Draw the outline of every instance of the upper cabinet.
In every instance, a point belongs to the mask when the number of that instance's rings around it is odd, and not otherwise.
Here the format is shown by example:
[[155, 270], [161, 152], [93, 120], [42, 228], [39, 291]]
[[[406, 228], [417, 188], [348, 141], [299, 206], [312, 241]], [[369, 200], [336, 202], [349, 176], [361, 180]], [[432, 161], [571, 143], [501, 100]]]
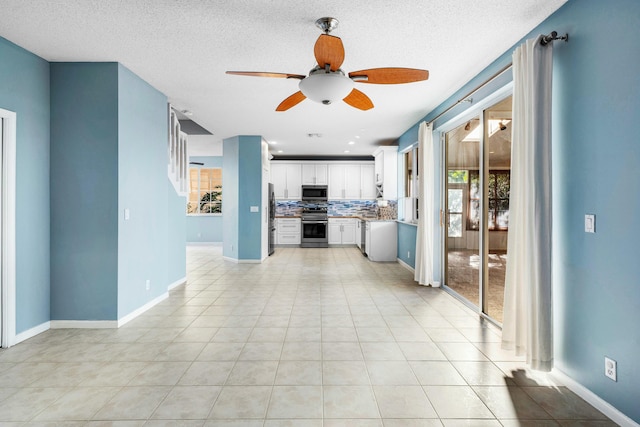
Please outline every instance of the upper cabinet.
[[274, 185], [275, 198], [281, 200], [301, 200], [301, 185], [328, 185], [328, 200], [375, 200], [376, 194], [374, 163], [365, 161], [357, 162], [331, 161], [320, 163], [309, 161], [272, 161], [270, 171], [271, 181]]
[[374, 165], [366, 164], [368, 165], [361, 165], [361, 198], [364, 199], [371, 200], [376, 198], [376, 193], [375, 176]]
[[369, 200], [375, 199], [375, 186], [373, 178], [373, 165], [369, 164], [345, 164], [338, 163], [334, 164], [329, 164], [328, 171], [329, 178], [328, 191], [328, 198], [331, 200]]
[[328, 185], [328, 165], [325, 163], [322, 164], [318, 163], [302, 163], [302, 185]]
[[392, 146], [386, 146], [384, 147], [380, 147], [373, 153], [375, 160], [375, 181], [378, 193], [377, 197], [386, 200], [397, 200], [397, 167], [398, 163], [397, 150], [398, 147]]
[[278, 199], [301, 200], [301, 165], [296, 163], [282, 163], [272, 162], [270, 170], [271, 176], [271, 181], [274, 185], [275, 198]]

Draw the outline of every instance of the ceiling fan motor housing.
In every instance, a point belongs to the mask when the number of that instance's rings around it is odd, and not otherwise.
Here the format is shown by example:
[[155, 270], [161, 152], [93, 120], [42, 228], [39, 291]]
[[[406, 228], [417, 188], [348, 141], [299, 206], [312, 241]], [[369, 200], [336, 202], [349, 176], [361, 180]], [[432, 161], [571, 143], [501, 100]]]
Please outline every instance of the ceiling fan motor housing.
[[354, 82], [340, 70], [333, 72], [327, 72], [322, 69], [315, 69], [310, 72], [310, 75], [299, 82], [299, 89], [305, 96], [313, 101], [327, 105], [337, 101], [343, 100], [346, 96], [350, 94], [354, 87]]

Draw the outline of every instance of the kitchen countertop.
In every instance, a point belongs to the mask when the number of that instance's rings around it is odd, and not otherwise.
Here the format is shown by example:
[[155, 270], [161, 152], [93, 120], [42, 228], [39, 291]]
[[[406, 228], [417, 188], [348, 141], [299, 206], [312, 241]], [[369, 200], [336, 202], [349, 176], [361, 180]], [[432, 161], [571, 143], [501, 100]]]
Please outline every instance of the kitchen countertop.
[[[328, 218], [339, 219], [353, 219], [369, 221], [374, 222], [396, 222], [398, 219], [381, 219], [368, 217], [354, 216], [328, 216]], [[298, 215], [278, 215], [274, 217], [277, 219], [282, 218], [286, 218], [299, 219], [302, 217]]]

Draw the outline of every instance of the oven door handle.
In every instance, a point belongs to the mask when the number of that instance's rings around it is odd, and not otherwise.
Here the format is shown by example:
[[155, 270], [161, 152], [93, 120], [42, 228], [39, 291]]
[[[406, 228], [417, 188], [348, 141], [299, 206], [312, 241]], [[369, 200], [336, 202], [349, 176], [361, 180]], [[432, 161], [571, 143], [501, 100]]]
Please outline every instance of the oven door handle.
[[303, 220], [302, 223], [305, 224], [326, 224], [329, 222], [327, 221], [321, 221], [323, 220], [313, 221]]

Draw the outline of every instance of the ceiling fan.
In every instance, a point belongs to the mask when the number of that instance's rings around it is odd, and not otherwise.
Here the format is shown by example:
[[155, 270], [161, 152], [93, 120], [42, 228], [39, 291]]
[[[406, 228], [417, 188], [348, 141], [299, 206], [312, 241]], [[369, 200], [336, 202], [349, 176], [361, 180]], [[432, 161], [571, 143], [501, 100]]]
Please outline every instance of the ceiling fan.
[[351, 72], [346, 75], [344, 71], [340, 69], [345, 57], [344, 47], [340, 38], [328, 34], [338, 26], [338, 20], [330, 17], [319, 18], [314, 24], [325, 32], [319, 36], [314, 47], [314, 54], [318, 65], [311, 70], [308, 76], [297, 74], [266, 72], [236, 71], [227, 71], [226, 74], [249, 76], [294, 79], [300, 80], [299, 85], [300, 90], [287, 98], [278, 105], [275, 111], [286, 111], [307, 98], [326, 105], [341, 100], [353, 107], [362, 110], [369, 110], [374, 106], [369, 97], [354, 87], [354, 82], [360, 83], [383, 84], [399, 84], [427, 80], [429, 75], [427, 70], [393, 67], [368, 69]]

